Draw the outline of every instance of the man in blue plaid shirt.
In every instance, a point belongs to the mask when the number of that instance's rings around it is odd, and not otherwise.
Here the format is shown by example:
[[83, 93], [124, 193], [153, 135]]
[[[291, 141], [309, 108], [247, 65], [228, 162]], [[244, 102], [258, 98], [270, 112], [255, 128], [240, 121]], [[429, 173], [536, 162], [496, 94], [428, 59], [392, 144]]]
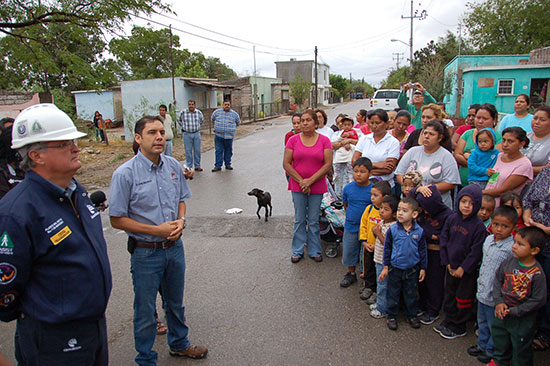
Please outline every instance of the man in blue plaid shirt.
[[204, 121], [204, 117], [202, 112], [196, 108], [196, 104], [194, 100], [188, 100], [188, 108], [182, 111], [178, 120], [182, 130], [183, 136], [186, 159], [186, 163], [188, 167], [193, 168], [199, 172], [203, 170], [201, 167], [201, 139], [200, 130], [201, 126]]
[[231, 102], [227, 100], [223, 104], [223, 109], [218, 109], [213, 112], [211, 119], [214, 124], [215, 142], [215, 166], [212, 170], [212, 172], [216, 172], [221, 171], [222, 162], [223, 164], [224, 162], [226, 170], [232, 170], [231, 162], [233, 141], [236, 131], [236, 127], [240, 125], [240, 118], [237, 112], [231, 109]]

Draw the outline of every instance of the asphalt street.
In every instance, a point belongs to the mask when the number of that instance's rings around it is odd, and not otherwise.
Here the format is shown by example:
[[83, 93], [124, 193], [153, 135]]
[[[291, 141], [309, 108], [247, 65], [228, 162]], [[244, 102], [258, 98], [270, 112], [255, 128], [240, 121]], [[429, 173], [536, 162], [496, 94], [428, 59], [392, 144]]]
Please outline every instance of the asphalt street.
[[[471, 326], [466, 337], [450, 341], [442, 338], [427, 325], [415, 331], [400, 317], [398, 331], [392, 332], [386, 328], [385, 321], [370, 318], [367, 304], [360, 300], [357, 284], [345, 290], [338, 285], [346, 270], [341, 263], [341, 256], [326, 259], [320, 264], [306, 258], [297, 264], [290, 263], [293, 209], [282, 166], [284, 135], [292, 127], [289, 116], [263, 122], [256, 132], [234, 142], [233, 171], [210, 172], [214, 161], [214, 151], [203, 153], [203, 170], [189, 184], [194, 195], [188, 203], [187, 224], [183, 237], [187, 261], [185, 304], [191, 342], [209, 347], [208, 357], [203, 360], [170, 358], [165, 335], [157, 337], [155, 348], [159, 353], [159, 365], [384, 365], [482, 365], [467, 354], [465, 350], [476, 342]], [[111, 227], [107, 215], [102, 215], [113, 275], [113, 288], [107, 312], [111, 365], [131, 365], [135, 356], [133, 341], [133, 295], [125, 233]], [[246, 195], [253, 187], [269, 191], [273, 198], [273, 215], [267, 223], [256, 217], [256, 199]], [[13, 334], [15, 326], [13, 322], [0, 324], [0, 352], [13, 361]], [[327, 110], [331, 125], [339, 112], [354, 115], [361, 108], [366, 108], [368, 102], [364, 100], [338, 105]], [[536, 366], [548, 365], [542, 354], [536, 354]], [[225, 209], [242, 208], [242, 214], [226, 214]]]

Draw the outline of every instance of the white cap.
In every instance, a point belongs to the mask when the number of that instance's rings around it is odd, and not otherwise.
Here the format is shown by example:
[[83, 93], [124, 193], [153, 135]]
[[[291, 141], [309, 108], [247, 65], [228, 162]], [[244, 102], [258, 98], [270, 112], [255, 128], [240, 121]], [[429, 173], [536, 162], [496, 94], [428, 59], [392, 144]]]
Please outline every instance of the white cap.
[[44, 103], [31, 106], [22, 111], [16, 118], [14, 124], [12, 132], [12, 149], [17, 149], [30, 144], [39, 142], [69, 140], [76, 139], [87, 135], [78, 131], [70, 117], [53, 104]]

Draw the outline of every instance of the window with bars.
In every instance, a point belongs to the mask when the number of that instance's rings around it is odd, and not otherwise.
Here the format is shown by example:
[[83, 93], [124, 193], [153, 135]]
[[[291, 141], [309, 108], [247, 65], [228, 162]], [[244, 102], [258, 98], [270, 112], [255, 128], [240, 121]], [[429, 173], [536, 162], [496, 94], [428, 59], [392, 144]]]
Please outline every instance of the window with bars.
[[514, 79], [499, 79], [498, 82], [498, 94], [501, 95], [511, 95], [513, 94], [514, 86]]

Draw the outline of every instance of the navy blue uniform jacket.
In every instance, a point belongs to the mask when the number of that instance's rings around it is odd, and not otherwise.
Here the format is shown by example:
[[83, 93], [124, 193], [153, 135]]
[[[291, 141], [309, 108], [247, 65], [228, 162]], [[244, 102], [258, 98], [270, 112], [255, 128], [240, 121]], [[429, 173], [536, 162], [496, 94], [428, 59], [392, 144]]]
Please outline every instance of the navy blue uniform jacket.
[[60, 323], [81, 319], [99, 319], [104, 315], [112, 285], [112, 280], [106, 245], [103, 235], [100, 213], [95, 209], [84, 188], [74, 180], [77, 185], [72, 197], [76, 204], [74, 208], [61, 189], [32, 171], [28, 171], [24, 180], [7, 194], [0, 202], [0, 296], [0, 320], [9, 321], [18, 318], [22, 313], [35, 319], [49, 323]]

